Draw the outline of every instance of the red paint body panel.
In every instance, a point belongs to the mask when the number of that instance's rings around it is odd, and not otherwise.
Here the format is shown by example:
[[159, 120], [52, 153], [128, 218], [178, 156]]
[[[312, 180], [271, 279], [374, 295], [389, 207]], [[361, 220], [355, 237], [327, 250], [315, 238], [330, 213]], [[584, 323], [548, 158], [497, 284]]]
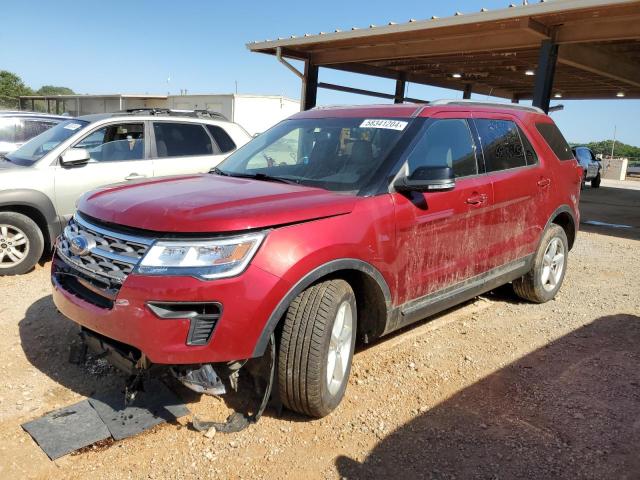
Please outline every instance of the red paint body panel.
[[[392, 306], [398, 306], [534, 252], [544, 228], [557, 207], [568, 206], [577, 222], [581, 170], [576, 161], [559, 161], [535, 128], [535, 122], [552, 122], [546, 115], [497, 107], [387, 105], [306, 111], [294, 118], [349, 117], [387, 117], [438, 116], [442, 118], [471, 118], [475, 116], [514, 119], [538, 152], [539, 161], [536, 165], [460, 179], [453, 190], [446, 192], [405, 194], [385, 193], [368, 197], [340, 194], [309, 187], [209, 175], [167, 178], [129, 186], [119, 186], [87, 194], [80, 202], [78, 210], [103, 222], [167, 234], [239, 232], [249, 229], [271, 228], [247, 270], [236, 277], [204, 282], [190, 277], [128, 275], [111, 310], [99, 308], [54, 285], [53, 300], [62, 313], [81, 325], [121, 342], [137, 347], [153, 362], [167, 364], [220, 362], [249, 358], [273, 311], [294, 285], [311, 271], [335, 259], [358, 259], [378, 270], [390, 290]], [[160, 320], [144, 305], [149, 301], [215, 301], [224, 307], [210, 343], [205, 346], [186, 346], [189, 320]], [[468, 200], [483, 197], [480, 204]]]
[[320, 189], [302, 186], [205, 174], [193, 176], [172, 177], [130, 185], [125, 185], [96, 191], [84, 196], [79, 203], [78, 209], [84, 213], [105, 222], [158, 232], [228, 232], [282, 225], [351, 212], [357, 197], [335, 193]]

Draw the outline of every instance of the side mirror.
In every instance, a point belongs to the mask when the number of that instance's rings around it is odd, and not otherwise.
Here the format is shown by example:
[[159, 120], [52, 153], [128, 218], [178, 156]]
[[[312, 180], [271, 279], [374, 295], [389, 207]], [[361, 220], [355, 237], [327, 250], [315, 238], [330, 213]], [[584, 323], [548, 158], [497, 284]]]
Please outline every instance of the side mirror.
[[72, 167], [85, 165], [91, 158], [89, 153], [87, 149], [81, 148], [70, 148], [60, 156], [60, 161], [61, 165], [65, 167]]
[[455, 176], [452, 168], [444, 166], [442, 167], [424, 166], [418, 168], [408, 177], [403, 176], [397, 179], [394, 183], [395, 190], [399, 192], [413, 192], [411, 191], [424, 192], [443, 191], [452, 190], [455, 186]]

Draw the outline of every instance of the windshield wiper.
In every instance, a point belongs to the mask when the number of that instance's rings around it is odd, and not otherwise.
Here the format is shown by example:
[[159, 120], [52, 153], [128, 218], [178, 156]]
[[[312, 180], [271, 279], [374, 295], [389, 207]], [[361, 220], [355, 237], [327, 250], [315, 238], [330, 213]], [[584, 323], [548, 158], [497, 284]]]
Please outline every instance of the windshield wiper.
[[210, 173], [214, 173], [219, 175], [232, 177], [237, 178], [242, 178], [253, 179], [263, 181], [267, 181], [276, 182], [295, 185], [299, 185], [301, 183], [299, 181], [273, 176], [264, 173], [246, 174], [238, 173], [224, 172], [216, 167], [212, 169], [211, 168]]

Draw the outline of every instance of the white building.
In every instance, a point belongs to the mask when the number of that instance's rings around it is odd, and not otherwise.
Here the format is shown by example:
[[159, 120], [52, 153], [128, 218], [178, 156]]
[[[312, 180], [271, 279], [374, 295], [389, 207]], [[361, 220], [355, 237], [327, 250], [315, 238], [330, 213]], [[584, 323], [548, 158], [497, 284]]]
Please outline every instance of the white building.
[[300, 101], [281, 96], [239, 94], [170, 95], [122, 94], [97, 95], [77, 95], [20, 96], [20, 105], [22, 110], [44, 110], [51, 113], [67, 114], [71, 116], [76, 116], [97, 113], [106, 113], [138, 108], [201, 109], [213, 110], [222, 114], [230, 120], [240, 124], [252, 135], [262, 132], [300, 110]]

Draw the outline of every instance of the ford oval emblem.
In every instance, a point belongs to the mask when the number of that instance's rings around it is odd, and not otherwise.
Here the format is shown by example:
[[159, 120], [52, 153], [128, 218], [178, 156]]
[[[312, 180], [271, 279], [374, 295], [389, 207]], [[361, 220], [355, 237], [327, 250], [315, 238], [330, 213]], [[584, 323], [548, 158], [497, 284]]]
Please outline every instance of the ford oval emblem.
[[78, 256], [84, 256], [89, 254], [91, 250], [95, 247], [95, 241], [86, 237], [82, 235], [76, 235], [70, 239], [69, 244], [71, 253]]

